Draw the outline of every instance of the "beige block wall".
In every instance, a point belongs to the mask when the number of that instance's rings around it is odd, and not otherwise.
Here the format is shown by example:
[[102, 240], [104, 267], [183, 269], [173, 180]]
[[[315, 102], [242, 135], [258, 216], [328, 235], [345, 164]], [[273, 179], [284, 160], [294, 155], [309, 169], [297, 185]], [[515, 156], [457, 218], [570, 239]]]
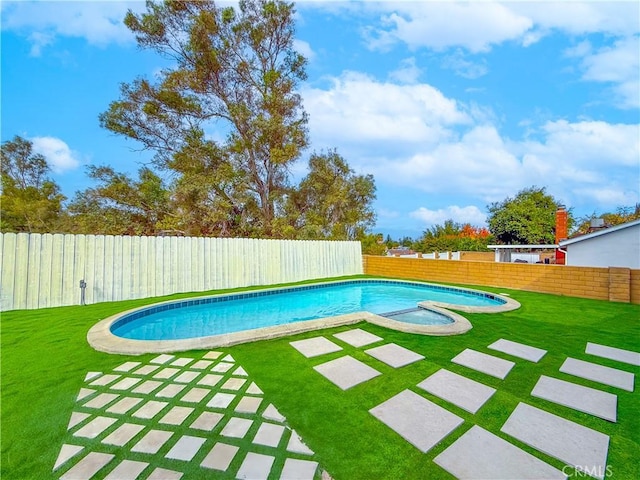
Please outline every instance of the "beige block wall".
[[530, 264], [460, 261], [442, 261], [422, 259], [377, 257], [378, 256], [363, 256], [364, 274], [430, 281], [500, 287], [586, 298], [627, 302], [640, 303], [640, 270], [618, 269], [587, 267], [576, 267], [548, 264]]
[[495, 262], [495, 252], [483, 252], [465, 251], [461, 251], [460, 254], [460, 260], [467, 261], [491, 262]]

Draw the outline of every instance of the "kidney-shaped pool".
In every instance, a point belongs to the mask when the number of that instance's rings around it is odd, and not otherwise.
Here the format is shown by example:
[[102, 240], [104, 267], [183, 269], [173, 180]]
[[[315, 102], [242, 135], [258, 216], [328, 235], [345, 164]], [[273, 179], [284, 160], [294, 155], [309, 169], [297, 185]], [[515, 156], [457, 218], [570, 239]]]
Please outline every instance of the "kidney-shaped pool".
[[[113, 350], [93, 344], [92, 339], [97, 330], [123, 342], [132, 341], [141, 348], [140, 342], [163, 347], [196, 338], [198, 346], [203, 339], [227, 339], [223, 344], [240, 343], [228, 341], [235, 333], [245, 337], [244, 332], [260, 331], [275, 332], [274, 328], [290, 333], [307, 329], [291, 325], [327, 318], [340, 318], [353, 314], [366, 312], [377, 317], [385, 317], [393, 324], [405, 321], [412, 325], [439, 326], [455, 323], [459, 316], [437, 306], [467, 311], [486, 312], [510, 310], [517, 307], [511, 299], [486, 292], [422, 283], [385, 280], [352, 280], [277, 289], [260, 290], [235, 294], [204, 297], [162, 303], [119, 314], [96, 325], [89, 333], [88, 338], [93, 347], [105, 351]], [[396, 313], [412, 309], [418, 313], [407, 317]], [[162, 348], [154, 348], [149, 351], [169, 351]]]

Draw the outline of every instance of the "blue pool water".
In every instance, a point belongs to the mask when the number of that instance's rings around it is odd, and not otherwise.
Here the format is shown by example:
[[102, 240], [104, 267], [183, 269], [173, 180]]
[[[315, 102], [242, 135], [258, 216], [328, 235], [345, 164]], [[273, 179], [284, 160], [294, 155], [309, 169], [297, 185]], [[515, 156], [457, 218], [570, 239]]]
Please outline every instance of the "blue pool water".
[[[333, 316], [361, 311], [382, 314], [415, 308], [419, 302], [430, 300], [468, 306], [500, 306], [503, 301], [491, 295], [445, 287], [377, 280], [343, 282], [338, 284], [306, 286], [267, 292], [254, 292], [184, 301], [152, 307], [127, 315], [114, 323], [111, 328], [113, 334], [124, 338], [142, 340], [167, 340], [204, 337]], [[449, 323], [448, 317], [434, 313], [434, 324]], [[427, 315], [423, 318], [420, 322], [429, 322]]]

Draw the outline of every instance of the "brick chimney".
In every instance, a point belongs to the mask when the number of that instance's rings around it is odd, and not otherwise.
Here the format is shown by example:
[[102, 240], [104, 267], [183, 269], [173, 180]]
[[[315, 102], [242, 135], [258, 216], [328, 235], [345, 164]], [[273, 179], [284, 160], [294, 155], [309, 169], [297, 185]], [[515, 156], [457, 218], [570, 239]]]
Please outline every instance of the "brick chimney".
[[[557, 245], [561, 241], [568, 239], [568, 213], [564, 206], [559, 206], [556, 212], [555, 242]], [[557, 249], [555, 253], [555, 263], [564, 265], [566, 256], [564, 252], [562, 252]]]

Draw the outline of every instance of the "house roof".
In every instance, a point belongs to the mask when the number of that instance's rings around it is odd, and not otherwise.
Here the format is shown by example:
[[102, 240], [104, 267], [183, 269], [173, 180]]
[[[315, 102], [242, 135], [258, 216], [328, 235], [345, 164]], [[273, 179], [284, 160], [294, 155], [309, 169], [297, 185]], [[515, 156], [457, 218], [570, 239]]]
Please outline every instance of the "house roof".
[[588, 240], [599, 236], [604, 235], [638, 225], [640, 225], [640, 219], [621, 224], [611, 227], [586, 234], [562, 241], [559, 243], [561, 247], [586, 240]]
[[539, 249], [537, 250], [544, 249], [554, 249], [558, 248], [558, 244], [541, 244], [543, 245], [537, 244], [539, 245], [487, 245], [487, 248], [492, 249]]

